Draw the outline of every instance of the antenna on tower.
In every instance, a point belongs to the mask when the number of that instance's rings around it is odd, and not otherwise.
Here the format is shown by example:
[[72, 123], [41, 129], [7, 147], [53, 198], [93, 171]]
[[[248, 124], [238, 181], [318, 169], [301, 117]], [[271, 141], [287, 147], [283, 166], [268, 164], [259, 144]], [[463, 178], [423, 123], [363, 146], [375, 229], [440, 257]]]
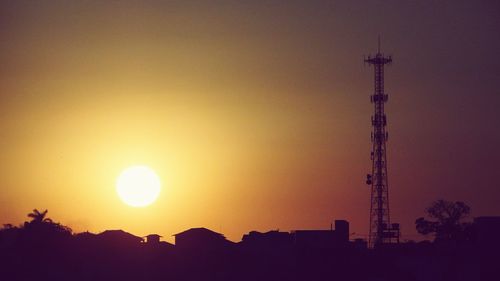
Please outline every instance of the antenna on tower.
[[381, 50], [380, 46], [381, 44], [380, 39], [380, 35], [378, 35], [378, 54], [380, 54], [380, 48]]

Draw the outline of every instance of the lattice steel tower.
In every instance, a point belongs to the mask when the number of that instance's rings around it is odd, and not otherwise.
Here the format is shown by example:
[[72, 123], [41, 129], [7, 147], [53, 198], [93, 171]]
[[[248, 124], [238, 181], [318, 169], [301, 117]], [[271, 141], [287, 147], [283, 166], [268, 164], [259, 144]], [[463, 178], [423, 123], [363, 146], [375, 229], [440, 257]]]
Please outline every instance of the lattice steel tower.
[[370, 56], [364, 59], [364, 62], [374, 66], [374, 94], [370, 96], [371, 101], [374, 105], [374, 114], [371, 119], [373, 130], [371, 136], [373, 146], [371, 154], [372, 166], [372, 173], [367, 175], [366, 183], [371, 186], [371, 200], [370, 215], [369, 238], [369, 246], [373, 248], [388, 243], [399, 242], [399, 224], [390, 224], [389, 199], [386, 149], [386, 143], [388, 138], [388, 134], [386, 130], [387, 120], [384, 110], [384, 105], [388, 100], [388, 95], [384, 93], [384, 65], [392, 63], [392, 56], [384, 56], [380, 51], [380, 41], [379, 39], [378, 52], [374, 57]]

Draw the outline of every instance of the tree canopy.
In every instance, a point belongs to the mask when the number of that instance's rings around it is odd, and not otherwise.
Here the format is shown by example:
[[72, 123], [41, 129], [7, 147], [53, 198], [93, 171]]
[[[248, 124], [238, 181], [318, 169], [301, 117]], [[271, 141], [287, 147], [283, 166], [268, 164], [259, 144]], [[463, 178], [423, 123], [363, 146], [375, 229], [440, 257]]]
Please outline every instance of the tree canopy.
[[447, 241], [464, 239], [465, 231], [470, 224], [463, 221], [470, 214], [470, 207], [463, 202], [460, 201], [454, 202], [443, 200], [437, 200], [430, 205], [426, 210], [427, 215], [429, 219], [422, 217], [418, 218], [415, 222], [417, 231], [421, 234], [427, 235], [432, 233], [435, 237], [435, 241]]

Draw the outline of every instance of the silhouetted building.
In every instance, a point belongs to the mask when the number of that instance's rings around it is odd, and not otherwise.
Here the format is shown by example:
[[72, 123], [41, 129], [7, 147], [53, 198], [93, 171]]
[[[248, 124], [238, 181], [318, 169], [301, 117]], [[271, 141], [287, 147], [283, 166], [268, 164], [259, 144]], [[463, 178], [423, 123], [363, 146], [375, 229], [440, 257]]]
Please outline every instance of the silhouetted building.
[[252, 231], [244, 235], [241, 242], [244, 246], [248, 247], [259, 248], [268, 248], [287, 247], [292, 246], [292, 242], [293, 242], [291, 234], [288, 232], [283, 232], [276, 230], [270, 231], [264, 233], [256, 231]]
[[335, 220], [335, 228], [334, 228], [337, 238], [340, 241], [345, 241], [345, 242], [349, 241], [349, 222], [345, 220]]
[[131, 234], [122, 230], [107, 230], [103, 232], [96, 235], [95, 239], [101, 243], [106, 245], [113, 246], [134, 246], [139, 245], [143, 242], [143, 238]]
[[224, 235], [213, 231], [206, 228], [192, 228], [190, 229], [174, 235], [175, 239], [175, 245], [177, 249], [184, 250], [206, 250], [219, 249], [233, 243], [226, 239]]
[[297, 230], [290, 232], [283, 232], [278, 230], [265, 232], [252, 231], [244, 235], [240, 244], [246, 248], [263, 249], [283, 249], [287, 247], [292, 247], [316, 249], [327, 249], [348, 247], [349, 243], [349, 223], [345, 220], [335, 220], [335, 227], [328, 230]]
[[296, 230], [292, 232], [295, 245], [302, 248], [329, 248], [333, 247], [336, 243], [337, 238], [335, 232], [332, 230]]
[[366, 240], [361, 238], [354, 239], [351, 243], [355, 249], [362, 250], [366, 250], [368, 245]]
[[346, 247], [349, 242], [349, 223], [344, 220], [335, 220], [335, 229], [325, 230], [296, 230], [291, 233], [294, 244], [298, 247], [303, 248], [313, 248], [317, 249], [324, 248], [337, 248]]
[[159, 244], [160, 242], [160, 240], [161, 236], [157, 234], [150, 234], [145, 237], [146, 239], [146, 243], [149, 244], [153, 245], [155, 244]]
[[97, 235], [88, 231], [86, 231], [84, 232], [78, 233], [74, 235], [75, 237], [75, 238], [87, 240], [88, 239], [94, 239], [96, 236]]

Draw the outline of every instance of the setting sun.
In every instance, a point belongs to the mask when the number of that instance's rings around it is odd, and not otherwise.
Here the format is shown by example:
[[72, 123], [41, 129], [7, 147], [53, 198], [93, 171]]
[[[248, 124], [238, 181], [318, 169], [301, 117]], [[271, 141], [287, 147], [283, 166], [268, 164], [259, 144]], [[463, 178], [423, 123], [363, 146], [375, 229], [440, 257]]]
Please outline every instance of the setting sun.
[[133, 207], [144, 207], [153, 203], [157, 198], [160, 192], [161, 186], [159, 177], [152, 169], [146, 166], [133, 166], [126, 169], [118, 176], [116, 184], [117, 192], [121, 200], [126, 204]]

